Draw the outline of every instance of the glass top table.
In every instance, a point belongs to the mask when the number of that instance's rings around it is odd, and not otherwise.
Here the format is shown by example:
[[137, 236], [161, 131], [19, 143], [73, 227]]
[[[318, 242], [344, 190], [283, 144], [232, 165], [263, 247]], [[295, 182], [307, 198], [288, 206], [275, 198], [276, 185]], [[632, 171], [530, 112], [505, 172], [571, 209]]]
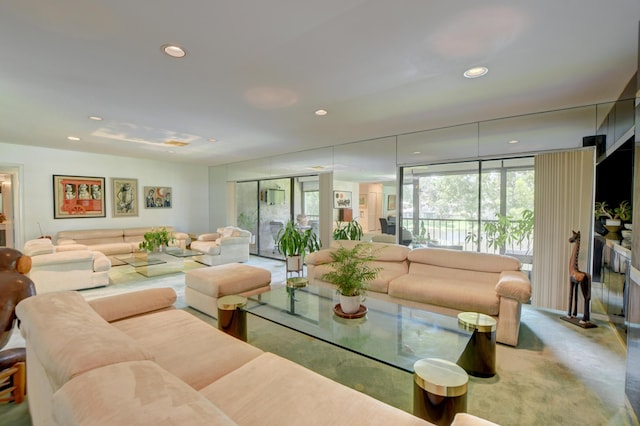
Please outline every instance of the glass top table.
[[136, 272], [148, 277], [181, 272], [184, 266], [184, 260], [189, 257], [195, 256], [201, 254], [200, 252], [175, 247], [177, 248], [169, 248], [163, 251], [150, 253], [140, 252], [119, 256], [113, 256], [118, 260], [123, 262], [133, 267]]
[[472, 331], [465, 329], [458, 324], [458, 319], [369, 297], [365, 302], [367, 312], [364, 317], [351, 319], [343, 318], [334, 313], [334, 308], [338, 301], [338, 297], [334, 290], [325, 287], [309, 286], [301, 288], [283, 287], [275, 287], [270, 291], [249, 297], [246, 305], [243, 309], [248, 313], [353, 352], [408, 372], [413, 372], [413, 366], [416, 360], [432, 357], [444, 359], [456, 363], [472, 337]]

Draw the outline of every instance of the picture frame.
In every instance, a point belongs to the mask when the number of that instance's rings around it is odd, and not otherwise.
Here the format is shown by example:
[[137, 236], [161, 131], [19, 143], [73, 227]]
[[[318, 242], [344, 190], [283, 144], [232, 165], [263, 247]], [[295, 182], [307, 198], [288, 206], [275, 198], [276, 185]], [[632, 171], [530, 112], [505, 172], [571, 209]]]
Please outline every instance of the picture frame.
[[99, 177], [79, 176], [67, 175], [53, 175], [53, 193], [54, 219], [106, 217], [105, 204], [105, 177]]
[[172, 187], [152, 186], [144, 186], [143, 194], [144, 198], [144, 202], [145, 208], [157, 209], [158, 208], [172, 208]]
[[366, 205], [366, 196], [364, 195], [360, 195], [359, 198], [359, 206], [365, 207]]
[[334, 197], [334, 208], [338, 209], [351, 208], [352, 206], [352, 191], [333, 191]]
[[138, 183], [137, 179], [127, 178], [111, 178], [112, 198], [112, 217], [127, 217], [138, 216]]
[[394, 194], [390, 194], [389, 196], [388, 194], [387, 205], [387, 210], [395, 210], [396, 208], [396, 195]]

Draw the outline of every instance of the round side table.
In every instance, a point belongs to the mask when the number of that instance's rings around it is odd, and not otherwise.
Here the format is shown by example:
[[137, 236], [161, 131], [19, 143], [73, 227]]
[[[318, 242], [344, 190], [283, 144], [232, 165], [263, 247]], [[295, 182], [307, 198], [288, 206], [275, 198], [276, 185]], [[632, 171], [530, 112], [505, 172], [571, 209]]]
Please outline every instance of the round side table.
[[484, 314], [473, 312], [461, 312], [458, 316], [459, 325], [465, 329], [474, 331], [472, 337], [458, 361], [458, 365], [465, 369], [470, 375], [485, 378], [494, 376], [496, 373], [496, 331], [497, 321], [493, 318]]
[[229, 295], [218, 298], [217, 302], [218, 306], [218, 329], [239, 339], [245, 341], [247, 340], [247, 331], [246, 312], [242, 309], [246, 304], [247, 300], [246, 297], [238, 295]]
[[428, 358], [417, 361], [414, 365], [413, 414], [437, 425], [450, 425], [456, 414], [467, 410], [467, 397], [468, 375], [460, 366], [445, 360], [434, 358]]

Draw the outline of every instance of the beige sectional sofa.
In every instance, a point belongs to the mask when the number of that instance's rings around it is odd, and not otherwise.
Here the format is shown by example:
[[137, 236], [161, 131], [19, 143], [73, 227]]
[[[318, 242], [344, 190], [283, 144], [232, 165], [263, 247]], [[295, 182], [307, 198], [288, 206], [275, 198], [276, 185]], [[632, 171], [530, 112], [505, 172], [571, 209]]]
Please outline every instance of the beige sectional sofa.
[[199, 262], [211, 266], [240, 262], [248, 262], [250, 257], [251, 232], [234, 226], [219, 227], [216, 232], [202, 234], [197, 237], [197, 240], [191, 242], [191, 249], [203, 254], [194, 257]]
[[138, 246], [143, 239], [145, 233], [155, 229], [164, 228], [173, 233], [174, 241], [171, 245], [185, 248], [189, 242], [189, 238], [188, 234], [181, 232], [176, 232], [172, 226], [157, 226], [153, 227], [121, 228], [107, 229], [70, 230], [58, 232], [56, 238], [56, 245], [81, 245], [90, 250], [100, 251], [108, 256], [131, 253], [139, 251]]
[[76, 290], [106, 286], [109, 285], [109, 272], [111, 268], [111, 260], [101, 252], [87, 249], [83, 246], [70, 244], [56, 247], [49, 239], [44, 238], [26, 241], [22, 252], [32, 258], [32, 266], [28, 275], [35, 284], [37, 294], [66, 290]]
[[[373, 266], [382, 268], [378, 278], [370, 283], [368, 296], [389, 300], [396, 303], [450, 315], [465, 311], [479, 312], [494, 317], [497, 321], [496, 341], [517, 347], [520, 325], [521, 305], [529, 302], [531, 295], [531, 284], [525, 273], [521, 272], [519, 260], [508, 256], [434, 248], [422, 248], [412, 249], [394, 244], [370, 242], [375, 259]], [[352, 247], [361, 241], [333, 241], [331, 248], [312, 253], [306, 256], [309, 282], [315, 285], [334, 286], [321, 278], [331, 270], [331, 250], [340, 245]]]
[[[425, 421], [331, 380], [276, 355], [268, 353], [227, 335], [185, 311], [172, 309], [176, 296], [172, 289], [154, 289], [86, 301], [78, 292], [60, 292], [34, 296], [24, 300], [17, 306], [16, 313], [22, 323], [21, 331], [26, 340], [28, 401], [33, 425], [212, 425], [232, 424], [257, 425], [341, 424], [345, 422], [373, 425], [428, 425]], [[459, 415], [453, 424], [490, 424], [473, 416]]]

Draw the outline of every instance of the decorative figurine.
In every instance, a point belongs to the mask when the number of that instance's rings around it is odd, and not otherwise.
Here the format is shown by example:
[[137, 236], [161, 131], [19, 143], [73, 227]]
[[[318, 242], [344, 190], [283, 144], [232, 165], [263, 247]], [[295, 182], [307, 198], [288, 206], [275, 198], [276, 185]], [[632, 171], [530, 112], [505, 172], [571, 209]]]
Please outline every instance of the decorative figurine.
[[[572, 236], [568, 241], [574, 245], [569, 264], [570, 285], [569, 298], [569, 305], [567, 317], [561, 317], [565, 320], [584, 328], [593, 328], [598, 326], [590, 322], [591, 279], [591, 275], [585, 272], [579, 270], [578, 261], [581, 236], [580, 231], [572, 231]], [[578, 288], [579, 286], [584, 299], [584, 304], [582, 320], [577, 320]]]

